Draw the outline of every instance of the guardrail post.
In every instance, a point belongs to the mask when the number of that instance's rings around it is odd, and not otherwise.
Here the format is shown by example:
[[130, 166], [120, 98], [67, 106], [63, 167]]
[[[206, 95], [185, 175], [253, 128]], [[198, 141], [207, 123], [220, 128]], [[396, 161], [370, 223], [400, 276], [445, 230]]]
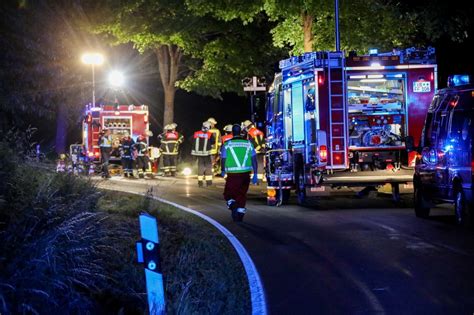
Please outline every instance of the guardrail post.
[[136, 242], [137, 258], [138, 263], [144, 263], [149, 312], [150, 315], [160, 315], [165, 314], [165, 303], [163, 279], [160, 258], [160, 248], [156, 218], [143, 212], [139, 217], [141, 240]]

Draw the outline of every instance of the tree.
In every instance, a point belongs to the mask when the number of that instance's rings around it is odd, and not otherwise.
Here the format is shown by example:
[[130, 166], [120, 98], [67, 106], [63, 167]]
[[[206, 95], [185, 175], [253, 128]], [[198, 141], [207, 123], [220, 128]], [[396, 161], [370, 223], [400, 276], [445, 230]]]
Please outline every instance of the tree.
[[[138, 1], [128, 0], [118, 4], [111, 0], [103, 13], [99, 15], [101, 20], [95, 28], [95, 32], [111, 35], [110, 39], [117, 43], [131, 43], [141, 52], [152, 51], [156, 57], [164, 94], [164, 112], [163, 123], [168, 124], [174, 120], [174, 98], [177, 87], [214, 97], [220, 97], [223, 92], [239, 92], [241, 88], [240, 81], [244, 76], [268, 72], [275, 60], [274, 56], [279, 51], [272, 47], [267, 28], [260, 42], [255, 36], [257, 30], [264, 26], [260, 17], [255, 18], [255, 22], [246, 26], [237, 21], [227, 23], [207, 15], [201, 15], [189, 10], [185, 2], [180, 0], [168, 1]], [[242, 48], [248, 49], [246, 54], [242, 54]], [[104, 20], [102, 16], [110, 16]]]
[[82, 103], [82, 79], [77, 68], [78, 64], [77, 47], [80, 47], [81, 33], [75, 29], [74, 22], [81, 11], [79, 7], [71, 5], [71, 1], [51, 0], [53, 1], [39, 0], [37, 1], [2, 1], [0, 11], [0, 28], [2, 32], [0, 39], [1, 50], [0, 55], [0, 109], [2, 120], [2, 129], [7, 129], [13, 126], [25, 129], [30, 123], [37, 127], [45, 127], [38, 133], [46, 137], [51, 135], [51, 122], [57, 121], [56, 152], [65, 153], [67, 129], [77, 105]]

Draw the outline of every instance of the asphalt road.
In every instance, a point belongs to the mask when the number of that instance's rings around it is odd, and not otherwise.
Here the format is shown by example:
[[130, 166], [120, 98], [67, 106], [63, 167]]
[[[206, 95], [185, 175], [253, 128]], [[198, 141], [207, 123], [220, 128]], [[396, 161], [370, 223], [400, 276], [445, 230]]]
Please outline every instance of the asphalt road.
[[392, 203], [390, 195], [357, 199], [350, 193], [341, 193], [337, 196], [321, 200], [317, 208], [307, 208], [296, 206], [295, 201], [291, 200], [292, 205], [277, 207], [266, 207], [264, 186], [254, 186], [249, 193], [248, 211], [243, 223], [233, 223], [222, 197], [224, 181], [219, 179], [214, 187], [198, 189], [196, 179], [160, 178], [156, 180], [124, 180], [119, 177], [99, 183], [113, 189], [131, 192], [145, 192], [148, 187], [153, 187], [155, 195], [202, 212], [218, 221], [236, 235], [250, 254], [261, 276], [266, 293], [269, 314], [474, 314], [474, 232], [455, 226], [451, 208], [441, 207], [434, 210], [430, 219], [425, 220], [414, 217], [409, 196], [403, 197], [402, 204], [396, 205]]

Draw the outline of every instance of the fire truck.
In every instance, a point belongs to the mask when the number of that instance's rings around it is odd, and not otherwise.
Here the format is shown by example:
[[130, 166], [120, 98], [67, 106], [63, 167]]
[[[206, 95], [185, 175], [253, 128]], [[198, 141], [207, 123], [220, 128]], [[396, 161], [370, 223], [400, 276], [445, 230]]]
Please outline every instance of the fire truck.
[[279, 205], [286, 202], [292, 189], [296, 190], [298, 202], [304, 204], [312, 195], [327, 195], [331, 187], [356, 186], [371, 188], [391, 183], [393, 199], [398, 200], [400, 191], [399, 184], [411, 184], [416, 153], [406, 149], [418, 145], [426, 113], [437, 86], [437, 68], [434, 48], [425, 49], [415, 49], [395, 50], [389, 53], [379, 53], [372, 49], [368, 55], [359, 56], [352, 52], [347, 56], [342, 52], [312, 52], [280, 61], [281, 72], [277, 74], [267, 96], [266, 106], [267, 138], [266, 168], [268, 185], [267, 200], [269, 205]]
[[[111, 130], [111, 134], [113, 139], [113, 147], [117, 148], [121, 139], [126, 132], [136, 141], [139, 135], [145, 135], [148, 144], [149, 126], [149, 115], [148, 106], [144, 105], [118, 105], [114, 105], [86, 106], [83, 124], [83, 143], [85, 152], [89, 158], [96, 162], [100, 161], [100, 150], [98, 141], [102, 130], [107, 129]], [[111, 161], [119, 161], [118, 155], [112, 155]]]

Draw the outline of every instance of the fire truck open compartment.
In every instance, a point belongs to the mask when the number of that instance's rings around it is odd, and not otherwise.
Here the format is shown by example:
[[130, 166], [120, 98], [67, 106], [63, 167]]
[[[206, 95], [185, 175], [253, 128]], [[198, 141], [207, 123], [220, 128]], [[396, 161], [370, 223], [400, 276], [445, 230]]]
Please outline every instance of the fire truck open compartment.
[[349, 150], [359, 150], [379, 148], [389, 149], [390, 148], [403, 148], [403, 140], [406, 134], [406, 84], [405, 75], [401, 73], [389, 74], [368, 74], [349, 75], [347, 82], [347, 95], [349, 138]]

